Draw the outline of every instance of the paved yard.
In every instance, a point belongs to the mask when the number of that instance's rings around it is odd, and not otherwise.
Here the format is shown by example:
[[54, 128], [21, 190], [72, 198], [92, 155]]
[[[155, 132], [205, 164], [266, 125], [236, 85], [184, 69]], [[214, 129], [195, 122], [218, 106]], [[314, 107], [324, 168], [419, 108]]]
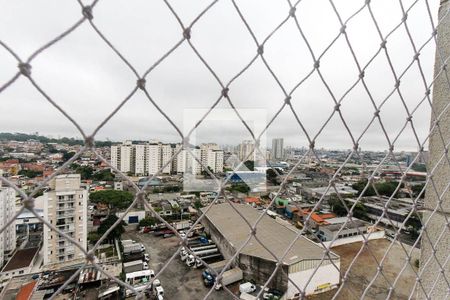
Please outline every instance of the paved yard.
[[[186, 266], [177, 255], [177, 256], [168, 266], [159, 277], [165, 292], [165, 298], [170, 299], [178, 299], [182, 300], [201, 299], [208, 293], [209, 289], [204, 286], [201, 276], [202, 269], [191, 269]], [[156, 237], [149, 233], [145, 234], [134, 232], [128, 232], [123, 235], [123, 239], [132, 239], [143, 243], [147, 251], [150, 255], [150, 268], [158, 272], [177, 249], [178, 245], [178, 240], [174, 237], [168, 238]], [[215, 300], [220, 300], [231, 299], [230, 295], [224, 290], [212, 292], [208, 299]]]

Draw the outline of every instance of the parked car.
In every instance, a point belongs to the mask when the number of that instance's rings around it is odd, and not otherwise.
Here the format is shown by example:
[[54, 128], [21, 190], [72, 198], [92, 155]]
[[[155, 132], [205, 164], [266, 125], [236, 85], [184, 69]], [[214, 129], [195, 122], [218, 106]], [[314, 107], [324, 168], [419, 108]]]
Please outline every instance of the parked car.
[[150, 258], [149, 254], [147, 253], [145, 253], [143, 259], [145, 262], [149, 262]]
[[149, 266], [147, 262], [144, 262], [142, 263], [143, 267], [144, 270], [148, 270], [149, 268]]
[[250, 282], [245, 282], [247, 283], [240, 284], [239, 289], [240, 293], [251, 293], [255, 291], [256, 291], [256, 286]]

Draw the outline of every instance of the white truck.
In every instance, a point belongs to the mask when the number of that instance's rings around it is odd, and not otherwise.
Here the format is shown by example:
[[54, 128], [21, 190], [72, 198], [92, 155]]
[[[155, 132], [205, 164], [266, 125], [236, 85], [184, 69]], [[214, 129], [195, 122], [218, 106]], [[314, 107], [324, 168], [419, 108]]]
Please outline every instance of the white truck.
[[221, 283], [218, 283], [215, 288], [217, 290], [218, 290], [222, 288], [222, 286], [226, 286], [237, 282], [243, 279], [243, 272], [240, 268], [236, 267], [237, 268], [234, 268], [224, 272], [222, 278]]
[[131, 244], [127, 244], [123, 246], [123, 251], [124, 255], [129, 255], [135, 253], [139, 253], [144, 251], [142, 244], [138, 243], [133, 243]]
[[[202, 256], [206, 256], [214, 254], [218, 254], [219, 252], [217, 248], [213, 248], [209, 249], [205, 249], [197, 252], [194, 251], [195, 255], [201, 258]], [[186, 260], [186, 265], [188, 265], [190, 267], [194, 266], [195, 262], [195, 259], [194, 255], [190, 254], [188, 254]]]
[[192, 223], [191, 221], [187, 220], [186, 221], [182, 221], [173, 223], [171, 224], [174, 229], [179, 230], [187, 229], [191, 227]]
[[123, 263], [123, 269], [125, 273], [130, 273], [143, 270], [143, 264], [142, 260], [134, 260], [136, 261], [132, 261]]
[[255, 290], [256, 292], [256, 286], [250, 282], [245, 282], [239, 286], [239, 289], [240, 293], [245, 293], [249, 294], [254, 292]]

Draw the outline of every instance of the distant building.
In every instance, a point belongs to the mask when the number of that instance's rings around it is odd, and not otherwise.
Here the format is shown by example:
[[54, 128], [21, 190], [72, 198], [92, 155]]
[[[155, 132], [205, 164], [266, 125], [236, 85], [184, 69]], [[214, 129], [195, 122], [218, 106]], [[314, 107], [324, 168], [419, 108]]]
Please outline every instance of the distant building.
[[[44, 194], [44, 214], [49, 222], [78, 242], [83, 248], [87, 249], [87, 202], [88, 194], [86, 190], [80, 187], [81, 178], [79, 174], [67, 174], [57, 176], [50, 182], [50, 190]], [[51, 229], [46, 227], [44, 230], [44, 239], [43, 256], [45, 265], [69, 262], [85, 258], [83, 252], [77, 247], [64, 237]]]
[[252, 153], [252, 151], [254, 151], [255, 146], [253, 141], [251, 140], [244, 140], [239, 146], [239, 159], [242, 161], [248, 161], [246, 160], [254, 161], [255, 159], [255, 152]]
[[284, 154], [283, 143], [284, 142], [283, 138], [276, 138], [272, 139], [272, 159], [277, 160], [283, 159], [284, 158]]
[[[4, 188], [0, 187], [0, 228], [3, 228], [9, 220], [15, 213], [15, 198], [16, 193], [14, 189], [10, 187]], [[12, 222], [9, 226], [4, 229], [0, 234], [0, 264], [3, 265], [5, 258], [5, 252], [8, 253], [12, 252], [16, 246], [16, 239], [15, 222]]]
[[[162, 174], [181, 173], [189, 172], [195, 175], [200, 174], [202, 170], [200, 162], [206, 166], [209, 166], [214, 173], [223, 172], [223, 165], [224, 157], [223, 152], [217, 144], [202, 144], [200, 147], [192, 148], [193, 155], [186, 150], [179, 151], [182, 146], [181, 144], [168, 144], [155, 141], [151, 141], [147, 143], [133, 144], [128, 140], [121, 145], [117, 145], [111, 146], [111, 164], [120, 171], [126, 173], [130, 172], [139, 176], [153, 175], [158, 173]], [[194, 157], [198, 158], [198, 162]], [[176, 153], [177, 155], [173, 158]]]

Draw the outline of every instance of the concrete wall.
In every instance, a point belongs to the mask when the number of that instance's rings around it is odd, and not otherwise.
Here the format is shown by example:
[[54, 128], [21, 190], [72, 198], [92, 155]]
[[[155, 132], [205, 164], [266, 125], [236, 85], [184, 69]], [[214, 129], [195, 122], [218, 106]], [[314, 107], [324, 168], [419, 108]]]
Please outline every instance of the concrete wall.
[[[289, 278], [298, 285], [297, 286], [304, 291], [306, 286], [306, 295], [312, 294], [320, 292], [324, 292], [331, 289], [336, 287], [340, 282], [340, 273], [338, 269], [340, 268], [340, 262], [336, 260], [335, 265], [339, 268], [337, 269], [333, 264], [321, 265], [314, 274], [314, 269], [310, 269], [289, 274]], [[289, 281], [288, 284], [287, 295], [287, 299], [291, 299], [295, 297], [297, 293], [299, 293], [298, 289]], [[323, 289], [319, 291], [317, 290], [322, 286]], [[309, 277], [313, 276], [311, 280], [309, 281]], [[306, 285], [308, 281], [308, 285]]]
[[[450, 53], [450, 18], [448, 14], [450, 4], [449, 0], [441, 0], [438, 19], [442, 21], [438, 28], [436, 57], [435, 62], [435, 74], [436, 78], [433, 88], [433, 111], [436, 116], [442, 114], [439, 122], [440, 131], [435, 128], [431, 133], [429, 144], [429, 159], [427, 169], [430, 170], [437, 165], [432, 178], [434, 183], [427, 186], [425, 197], [425, 211], [423, 215], [424, 224], [429, 220], [426, 229], [428, 237], [421, 238], [421, 257], [420, 262], [421, 282], [425, 292], [417, 285], [417, 299], [443, 299], [448, 297], [448, 283], [445, 278], [450, 278], [450, 268], [448, 264], [444, 264], [450, 252], [450, 236], [446, 219], [450, 211], [450, 191], [445, 191], [450, 179], [450, 167], [446, 158], [439, 165], [438, 163], [450, 140], [450, 109], [445, 107], [450, 103], [450, 88], [449, 84], [450, 73], [448, 69]], [[432, 212], [440, 202], [441, 206], [438, 213], [433, 214], [431, 220], [430, 217]], [[447, 61], [447, 70], [442, 70], [442, 61]], [[433, 128], [435, 116], [431, 115], [431, 128]], [[444, 193], [442, 197], [437, 197], [434, 187], [440, 195]], [[442, 231], [447, 227], [446, 232], [441, 236]], [[445, 267], [440, 267], [436, 260]], [[433, 251], [432, 243], [436, 245]], [[432, 258], [427, 265], [428, 258]]]
[[[335, 247], [341, 245], [353, 243], [355, 242], [359, 242], [363, 241], [363, 237], [360, 235], [356, 235], [358, 236], [354, 236], [345, 238], [338, 239], [334, 241], [332, 247]], [[379, 230], [381, 231], [374, 232], [370, 234], [370, 236], [369, 237], [366, 233], [366, 237], [370, 240], [376, 239], [380, 239], [385, 237], [385, 231], [383, 230]], [[332, 242], [330, 241], [326, 241], [328, 242], [323, 242], [324, 245], [328, 247], [328, 245]]]
[[[262, 285], [266, 282], [275, 270], [275, 262], [266, 260], [256, 257], [240, 254], [239, 257], [239, 267], [243, 270], [244, 274], [244, 278], [247, 280], [253, 280], [257, 283]], [[276, 274], [268, 285], [268, 287], [277, 289], [282, 291], [286, 290], [288, 285], [287, 273], [287, 266], [283, 266], [285, 273], [282, 272], [282, 269], [278, 270]]]

